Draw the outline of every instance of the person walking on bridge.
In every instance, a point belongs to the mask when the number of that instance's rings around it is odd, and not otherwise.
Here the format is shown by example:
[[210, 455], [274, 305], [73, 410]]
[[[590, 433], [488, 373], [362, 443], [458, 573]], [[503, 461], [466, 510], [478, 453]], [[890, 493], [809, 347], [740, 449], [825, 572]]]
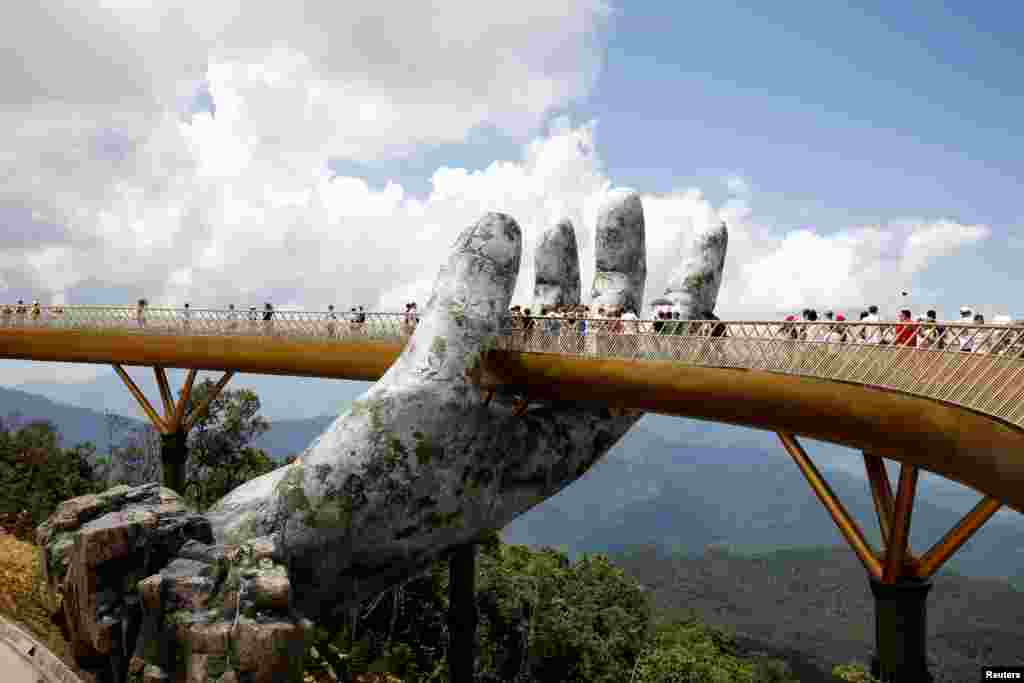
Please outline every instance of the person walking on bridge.
[[[975, 332], [971, 327], [958, 327], [950, 330], [951, 335], [958, 345], [961, 352], [973, 352], [973, 336]], [[958, 323], [962, 325], [971, 325], [973, 318], [973, 311], [971, 307], [963, 305], [960, 309], [960, 318]]]
[[146, 325], [145, 316], [146, 299], [139, 299], [137, 303], [136, 312], [136, 321], [138, 329], [144, 329]]
[[249, 310], [248, 315], [249, 326], [250, 332], [256, 332], [258, 328], [258, 318], [259, 318], [256, 306], [250, 306]]
[[27, 313], [27, 310], [23, 300], [19, 299], [16, 306], [15, 311], [15, 318], [17, 326], [24, 325], [25, 318]]
[[337, 325], [337, 316], [335, 312], [335, 306], [332, 304], [328, 306], [327, 323], [327, 334], [328, 338], [335, 338]]
[[235, 308], [235, 304], [229, 304], [227, 316], [227, 327], [230, 332], [234, 332], [237, 328], [238, 324], [238, 314]]
[[264, 332], [269, 335], [273, 333], [273, 310], [272, 305], [266, 301], [262, 318], [264, 325]]
[[186, 332], [188, 332], [190, 328], [190, 324], [192, 312], [190, 306], [190, 304], [186, 302], [184, 305], [183, 318], [183, 325]]
[[32, 306], [31, 310], [30, 315], [33, 325], [38, 325], [41, 315], [41, 310], [40, 305], [38, 300], [34, 300]]
[[895, 328], [894, 344], [898, 346], [903, 346], [912, 347], [916, 346], [916, 341], [918, 325], [912, 322], [912, 312], [908, 309], [904, 309], [900, 311], [900, 322]]
[[4, 304], [2, 311], [2, 321], [4, 326], [10, 326], [13, 313], [13, 308], [8, 304]]

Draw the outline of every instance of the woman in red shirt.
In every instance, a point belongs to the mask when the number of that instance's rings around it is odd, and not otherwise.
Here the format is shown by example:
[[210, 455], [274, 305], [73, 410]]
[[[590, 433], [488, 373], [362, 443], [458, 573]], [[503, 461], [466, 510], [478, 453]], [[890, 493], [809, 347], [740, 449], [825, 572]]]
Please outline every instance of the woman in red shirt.
[[900, 312], [900, 324], [895, 327], [895, 334], [894, 345], [901, 346], [916, 346], [916, 335], [918, 325], [911, 322], [911, 310], [905, 309]]

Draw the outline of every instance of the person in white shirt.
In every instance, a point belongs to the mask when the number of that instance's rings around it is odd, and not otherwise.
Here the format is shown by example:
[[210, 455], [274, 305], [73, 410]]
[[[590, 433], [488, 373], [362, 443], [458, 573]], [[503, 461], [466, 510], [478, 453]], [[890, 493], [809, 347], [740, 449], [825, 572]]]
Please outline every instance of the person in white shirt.
[[[973, 338], [973, 353], [989, 353], [991, 336], [991, 332], [983, 328], [975, 328]], [[984, 316], [979, 313], [974, 316], [973, 324], [977, 325], [984, 325], [985, 321]]]
[[[973, 340], [974, 330], [970, 328], [961, 327], [950, 329], [951, 341], [955, 339], [959, 347], [962, 352], [972, 352], [973, 348]], [[960, 309], [960, 319], [958, 322], [963, 325], [971, 325], [973, 321], [973, 313], [971, 308], [963, 305]]]
[[[865, 328], [865, 337], [866, 343], [873, 344], [877, 344], [881, 342], [883, 338], [882, 333], [882, 328], [879, 326], [869, 326]], [[868, 309], [868, 315], [862, 319], [864, 323], [881, 323], [878, 313], [878, 305], [871, 305]]]

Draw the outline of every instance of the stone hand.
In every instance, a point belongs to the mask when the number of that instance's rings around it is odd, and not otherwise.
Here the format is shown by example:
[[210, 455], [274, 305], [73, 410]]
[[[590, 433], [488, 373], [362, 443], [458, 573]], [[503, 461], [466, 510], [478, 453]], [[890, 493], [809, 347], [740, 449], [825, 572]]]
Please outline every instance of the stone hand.
[[[491, 212], [459, 235], [406, 349], [381, 379], [343, 414], [294, 463], [241, 485], [207, 512], [216, 542], [232, 545], [262, 537], [273, 542], [273, 560], [287, 566], [293, 607], [312, 620], [335, 613], [408, 577], [454, 547], [471, 542], [487, 531], [500, 528], [580, 477], [634, 425], [641, 414], [614, 414], [602, 405], [547, 403], [518, 414], [512, 397], [498, 393], [489, 401], [474, 379], [508, 309], [520, 266], [521, 232], [510, 216]], [[592, 294], [594, 302], [642, 310], [646, 271], [643, 210], [638, 195], [614, 195], [600, 214], [596, 236], [596, 271]], [[571, 223], [563, 222], [543, 237], [538, 248], [535, 292], [539, 303], [580, 303], [578, 251]], [[724, 226], [701, 239], [673, 277], [669, 292], [693, 312], [702, 307], [713, 309], [721, 277], [726, 236]]]

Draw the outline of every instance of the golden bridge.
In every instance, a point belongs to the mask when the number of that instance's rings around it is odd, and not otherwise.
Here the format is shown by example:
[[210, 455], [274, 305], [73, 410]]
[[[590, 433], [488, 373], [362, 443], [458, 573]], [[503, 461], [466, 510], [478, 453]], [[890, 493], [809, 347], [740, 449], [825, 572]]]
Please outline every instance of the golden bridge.
[[[916, 597], [882, 596], [875, 587], [925, 582], [1003, 505], [1024, 512], [1024, 325], [912, 324], [915, 346], [906, 345], [901, 323], [738, 321], [653, 321], [585, 320], [547, 318], [507, 318], [485, 359], [478, 381], [485, 394], [508, 391], [519, 397], [519, 412], [544, 401], [600, 402], [614, 409], [629, 409], [726, 423], [775, 431], [869, 574], [877, 601], [878, 630], [903, 631], [887, 645], [878, 637], [880, 657], [891, 662], [904, 656], [886, 647], [916, 651], [924, 647], [924, 588]], [[164, 435], [183, 437], [204, 405], [186, 409], [197, 371], [223, 371], [217, 392], [238, 372], [375, 381], [396, 361], [414, 328], [403, 314], [274, 311], [271, 321], [251, 312], [230, 310], [146, 308], [143, 316], [133, 307], [64, 306], [20, 311], [0, 318], [0, 358], [113, 365], [154, 426]], [[877, 514], [883, 548], [873, 549], [797, 440], [800, 435], [861, 450]], [[925, 553], [914, 554], [908, 544], [911, 513], [919, 470], [929, 471], [978, 490], [981, 501]], [[163, 409], [158, 411], [123, 369], [123, 365], [153, 367]], [[165, 368], [190, 370], [176, 401], [169, 386]], [[882, 459], [902, 463], [895, 496]], [[907, 605], [882, 613], [905, 599], [921, 606], [916, 622]]]

